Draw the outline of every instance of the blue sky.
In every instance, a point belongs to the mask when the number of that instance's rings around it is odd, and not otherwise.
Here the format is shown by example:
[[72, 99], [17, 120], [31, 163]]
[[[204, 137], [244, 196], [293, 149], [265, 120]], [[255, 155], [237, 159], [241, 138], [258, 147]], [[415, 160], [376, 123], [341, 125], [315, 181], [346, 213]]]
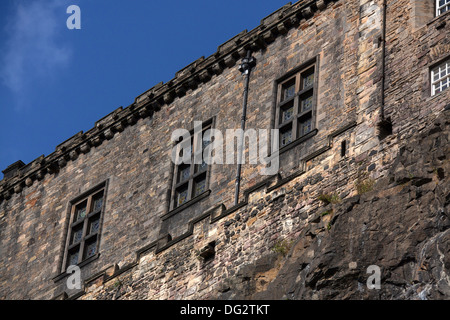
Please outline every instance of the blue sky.
[[[290, 1], [281, 0], [173, 1], [137, 0], [0, 0], [0, 171], [18, 160], [28, 163], [40, 156], [52, 153], [57, 145], [80, 131], [86, 131], [93, 127], [95, 122], [120, 106], [126, 107], [132, 103], [135, 97], [161, 81], [165, 82], [173, 78], [175, 72], [202, 56], [206, 57], [214, 53], [219, 45], [245, 29], [250, 30], [259, 25], [260, 20]], [[78, 5], [81, 10], [81, 30], [69, 30], [65, 24], [70, 14], [66, 13], [68, 5]]]

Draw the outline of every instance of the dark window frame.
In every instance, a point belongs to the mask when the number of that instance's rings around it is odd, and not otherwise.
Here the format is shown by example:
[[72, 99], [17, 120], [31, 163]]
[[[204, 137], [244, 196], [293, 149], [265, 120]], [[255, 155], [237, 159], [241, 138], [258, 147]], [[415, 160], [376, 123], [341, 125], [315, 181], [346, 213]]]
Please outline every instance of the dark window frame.
[[[274, 128], [279, 130], [279, 147], [281, 152], [292, 147], [314, 135], [317, 131], [316, 126], [317, 100], [318, 76], [318, 59], [314, 57], [275, 81], [275, 111]], [[288, 96], [285, 100], [285, 89], [290, 87], [293, 82], [295, 87], [293, 96]], [[311, 84], [304, 87], [304, 80], [310, 74], [315, 75]], [[291, 137], [289, 143], [283, 143], [283, 133], [291, 131]], [[289, 119], [284, 119], [284, 112], [292, 108], [292, 115]], [[302, 130], [302, 124], [309, 121], [309, 128], [306, 132]], [[301, 104], [308, 99], [310, 106], [305, 110]]]
[[[206, 167], [199, 170], [199, 165], [194, 163], [194, 157], [202, 152], [203, 154], [203, 146], [201, 151], [193, 152], [194, 138], [194, 129], [190, 129], [191, 147], [191, 164], [174, 164], [174, 167], [171, 186], [171, 192], [169, 208], [169, 213], [180, 210], [189, 204], [194, 202], [195, 199], [202, 199], [209, 192], [210, 166], [206, 164]], [[212, 118], [202, 123], [202, 143], [204, 132], [214, 127], [214, 118]], [[188, 179], [180, 180], [180, 175], [182, 168], [186, 168], [189, 167], [189, 174]], [[187, 191], [184, 203], [178, 203], [178, 196], [183, 190]], [[204, 181], [203, 191], [197, 193], [195, 189], [196, 184], [203, 181]], [[182, 142], [178, 140], [174, 145], [175, 148]]]
[[[69, 218], [66, 230], [66, 235], [63, 259], [62, 260], [62, 271], [63, 273], [69, 266], [75, 264], [70, 261], [70, 255], [75, 252], [79, 253], [75, 265], [81, 267], [98, 257], [99, 253], [102, 228], [106, 201], [107, 185], [107, 180], [85, 192], [81, 195], [69, 202]], [[80, 205], [86, 208], [85, 216], [77, 220], [78, 209]], [[94, 199], [101, 195], [102, 202], [100, 208], [94, 208]], [[95, 252], [90, 255], [86, 254], [88, 246], [95, 243]], [[74, 236], [77, 229], [82, 231], [81, 237], [78, 241], [74, 241]], [[92, 227], [94, 221], [98, 223], [95, 231], [87, 230]]]

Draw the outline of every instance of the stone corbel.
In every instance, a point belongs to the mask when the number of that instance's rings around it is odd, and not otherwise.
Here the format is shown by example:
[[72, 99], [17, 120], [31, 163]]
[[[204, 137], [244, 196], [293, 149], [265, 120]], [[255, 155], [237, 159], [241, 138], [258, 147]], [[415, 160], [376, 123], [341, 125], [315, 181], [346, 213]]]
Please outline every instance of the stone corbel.
[[313, 11], [311, 7], [307, 7], [301, 11], [302, 16], [306, 19], [307, 19], [313, 16]]
[[231, 55], [229, 55], [224, 58], [224, 62], [227, 67], [233, 67], [235, 65], [236, 61], [236, 59]]
[[221, 74], [223, 70], [223, 68], [220, 62], [221, 61], [214, 63], [212, 67], [212, 71], [217, 75]]
[[175, 89], [175, 93], [178, 97], [182, 97], [186, 94], [187, 90], [187, 89], [184, 84], [182, 84], [178, 85]]
[[105, 137], [107, 140], [111, 140], [114, 136], [114, 132], [109, 128], [105, 130], [104, 133]]
[[155, 100], [150, 103], [151, 109], [155, 112], [161, 110], [162, 105], [159, 101]]
[[74, 150], [70, 151], [69, 156], [70, 160], [72, 160], [72, 161], [77, 159], [78, 157], [78, 152], [75, 148]]
[[12, 195], [12, 194], [11, 190], [6, 190], [3, 194], [4, 199], [7, 200], [11, 199]]
[[238, 52], [239, 57], [242, 58], [246, 57], [247, 52], [249, 48], [245, 47], [246, 48], [242, 47], [240, 49], [239, 47], [237, 54]]
[[114, 131], [118, 132], [122, 132], [124, 129], [124, 124], [121, 122], [119, 122], [115, 124], [113, 128], [114, 128]]
[[204, 83], [208, 82], [211, 78], [211, 75], [207, 69], [204, 69], [204, 70], [200, 72], [199, 77], [200, 80]]
[[325, 0], [317, 0], [316, 3], [317, 8], [320, 10], [324, 10], [326, 8], [327, 4]]
[[175, 96], [174, 91], [172, 90], [167, 92], [166, 92], [163, 97], [164, 101], [165, 104], [169, 104], [174, 100]]
[[151, 111], [149, 106], [148, 105], [142, 108], [138, 111], [139, 115], [141, 118], [145, 118], [151, 115], [152, 113], [152, 111]]
[[296, 16], [292, 16], [289, 20], [289, 24], [292, 26], [294, 26], [294, 27], [299, 25], [301, 18]]
[[137, 122], [137, 118], [135, 114], [133, 114], [127, 117], [127, 122], [129, 125], [133, 125]]
[[56, 160], [55, 162], [53, 162], [49, 163], [49, 164], [46, 169], [47, 171], [47, 173], [52, 174], [57, 172], [58, 170], [58, 164]]
[[36, 176], [38, 180], [42, 180], [44, 178], [47, 171], [45, 167], [44, 169], [39, 170], [36, 175]]
[[61, 168], [65, 167], [67, 163], [67, 160], [63, 157], [62, 157], [56, 162], [58, 163], [58, 167]]
[[251, 45], [253, 50], [256, 50], [263, 49], [267, 46], [265, 42], [261, 36], [259, 35], [254, 35], [252, 38], [252, 43]]
[[34, 181], [33, 177], [27, 177], [25, 181], [25, 185], [28, 187], [32, 186], [32, 185]]
[[91, 144], [96, 147], [100, 145], [101, 144], [103, 139], [101, 139], [103, 138], [99, 135], [96, 136], [91, 139]]
[[88, 153], [89, 152], [91, 148], [89, 143], [87, 142], [83, 144], [80, 147], [80, 151], [84, 154]]
[[263, 35], [263, 40], [268, 44], [272, 43], [275, 39], [275, 35], [273, 30], [270, 30], [266, 31]]
[[280, 33], [282, 35], [286, 34], [288, 31], [288, 27], [284, 24], [286, 23], [280, 23], [276, 26], [278, 33]]
[[23, 189], [22, 183], [17, 183], [19, 184], [15, 185], [13, 189], [16, 194], [20, 193]]
[[197, 88], [199, 83], [199, 78], [197, 76], [193, 76], [191, 77], [187, 80], [187, 87], [188, 85], [189, 89], [192, 89], [193, 90]]

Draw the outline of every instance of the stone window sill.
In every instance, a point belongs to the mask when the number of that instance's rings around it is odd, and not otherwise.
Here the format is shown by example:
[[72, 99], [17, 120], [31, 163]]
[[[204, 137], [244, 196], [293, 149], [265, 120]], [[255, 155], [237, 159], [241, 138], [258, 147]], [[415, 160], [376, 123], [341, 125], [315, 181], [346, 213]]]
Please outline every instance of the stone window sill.
[[212, 190], [206, 190], [206, 191], [195, 197], [190, 200], [182, 205], [173, 209], [167, 213], [162, 216], [161, 217], [162, 220], [166, 220], [179, 212], [184, 210], [194, 204], [202, 200], [210, 195], [211, 191]]
[[[80, 269], [81, 268], [85, 266], [90, 263], [99, 258], [100, 254], [98, 253], [94, 255], [83, 261], [77, 265]], [[61, 280], [70, 275], [70, 273], [67, 273], [65, 270], [59, 274], [52, 279], [55, 282], [57, 282]]]
[[433, 101], [434, 100], [442, 98], [443, 94], [445, 96], [447, 91], [450, 91], [450, 89], [446, 89], [446, 90], [440, 92], [434, 95], [431, 95], [431, 92], [430, 94], [425, 101], [428, 103]]
[[[448, 11], [440, 15], [435, 17], [427, 23], [427, 26], [429, 26], [435, 23], [438, 23], [436, 22], [444, 19], [449, 15], [450, 15], [450, 11]], [[437, 25], [436, 27], [438, 27]]]
[[313, 137], [317, 134], [318, 130], [319, 129], [315, 129], [310, 132], [300, 137], [294, 141], [279, 149], [279, 154], [281, 154], [295, 147], [309, 139]]

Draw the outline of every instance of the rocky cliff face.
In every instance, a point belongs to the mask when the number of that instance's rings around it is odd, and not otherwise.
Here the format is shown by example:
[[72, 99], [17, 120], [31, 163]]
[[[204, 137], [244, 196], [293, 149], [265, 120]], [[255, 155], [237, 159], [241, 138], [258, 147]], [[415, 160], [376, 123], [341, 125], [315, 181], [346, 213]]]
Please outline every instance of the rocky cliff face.
[[[292, 244], [286, 243], [284, 249], [265, 256], [251, 264], [242, 267], [219, 294], [219, 298], [231, 299], [450, 299], [450, 220], [449, 209], [450, 199], [449, 158], [450, 152], [449, 137], [450, 109], [447, 105], [446, 110], [432, 123], [408, 141], [400, 150], [386, 177], [377, 181], [361, 180], [359, 195], [329, 204], [315, 213], [316, 218], [304, 228]], [[368, 268], [372, 265], [379, 266], [380, 272], [380, 289], [368, 289], [367, 282], [372, 273]]]

